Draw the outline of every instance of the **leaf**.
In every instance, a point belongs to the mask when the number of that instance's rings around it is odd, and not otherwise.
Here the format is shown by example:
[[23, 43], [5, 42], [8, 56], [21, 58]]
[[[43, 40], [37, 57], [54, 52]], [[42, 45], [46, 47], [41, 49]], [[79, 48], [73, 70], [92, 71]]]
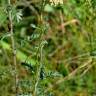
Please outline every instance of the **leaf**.
[[22, 12], [20, 11], [16, 13], [16, 17], [18, 23], [19, 22], [22, 20]]
[[[21, 51], [19, 50], [17, 50], [17, 52], [16, 56], [18, 60], [22, 61], [26, 61], [26, 59], [28, 56]], [[12, 50], [10, 45], [7, 43], [3, 41], [0, 42], [3, 48], [10, 51]], [[35, 63], [37, 62], [33, 59], [29, 58], [28, 61], [30, 63], [33, 65], [37, 64]]]
[[46, 4], [44, 10], [46, 12], [53, 12], [54, 10], [52, 6], [48, 4]]
[[35, 24], [33, 24], [29, 25], [33, 28], [37, 28]]
[[7, 34], [3, 34], [0, 39], [1, 40], [5, 39], [6, 38], [11, 36], [11, 34], [9, 33], [5, 33]]

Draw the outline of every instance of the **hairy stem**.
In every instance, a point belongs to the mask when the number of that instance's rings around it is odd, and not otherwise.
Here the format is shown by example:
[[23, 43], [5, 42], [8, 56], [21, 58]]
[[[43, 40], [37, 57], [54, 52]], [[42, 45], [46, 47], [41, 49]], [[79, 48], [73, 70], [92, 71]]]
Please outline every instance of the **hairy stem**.
[[[15, 82], [15, 86], [16, 96], [17, 96], [17, 89], [18, 85], [17, 87], [18, 82], [17, 69], [16, 56], [16, 49], [14, 37], [13, 29], [13, 25], [12, 14], [12, 10], [10, 9], [8, 11], [9, 25], [9, 31], [11, 35], [11, 39], [12, 47], [13, 61], [14, 67], [13, 71], [14, 69]], [[11, 0], [8, 0], [8, 3], [9, 7], [11, 8], [12, 4], [11, 6]]]
[[35, 88], [34, 95], [37, 96], [37, 88], [39, 83], [40, 77], [40, 73], [43, 66], [43, 46], [40, 46], [40, 63], [39, 68], [37, 74], [37, 80], [35, 84]]

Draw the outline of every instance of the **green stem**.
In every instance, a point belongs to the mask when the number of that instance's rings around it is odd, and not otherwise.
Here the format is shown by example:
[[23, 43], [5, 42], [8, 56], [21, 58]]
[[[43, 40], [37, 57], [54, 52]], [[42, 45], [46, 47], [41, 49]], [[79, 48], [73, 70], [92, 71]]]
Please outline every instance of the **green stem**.
[[[11, 36], [12, 50], [13, 58], [14, 70], [15, 82], [15, 86], [16, 96], [17, 96], [17, 92], [18, 94], [17, 89], [18, 85], [17, 87], [18, 83], [18, 78], [17, 71], [17, 67], [16, 54], [16, 50], [15, 43], [13, 30], [13, 26], [12, 13], [12, 9], [10, 9], [8, 10], [9, 24], [9, 28], [10, 26], [9, 31], [11, 35]], [[8, 0], [8, 4], [10, 8], [12, 5], [11, 4], [11, 0]]]

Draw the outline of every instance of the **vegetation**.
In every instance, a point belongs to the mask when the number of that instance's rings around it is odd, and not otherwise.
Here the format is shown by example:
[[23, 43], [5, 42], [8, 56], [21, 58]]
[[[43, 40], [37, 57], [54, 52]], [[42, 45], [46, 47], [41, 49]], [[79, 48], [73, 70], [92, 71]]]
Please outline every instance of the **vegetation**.
[[96, 94], [96, 75], [95, 77], [96, 71], [96, 31], [96, 0], [0, 0], [0, 96], [95, 96]]

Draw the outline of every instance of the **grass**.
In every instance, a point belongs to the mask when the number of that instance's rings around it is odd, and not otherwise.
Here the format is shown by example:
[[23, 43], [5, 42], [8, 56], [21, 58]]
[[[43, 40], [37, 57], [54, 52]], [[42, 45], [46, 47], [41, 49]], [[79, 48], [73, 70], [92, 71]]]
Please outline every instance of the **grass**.
[[[96, 40], [95, 41], [96, 36], [95, 19], [96, 15], [95, 0], [79, 0], [81, 1], [75, 0], [64, 0], [63, 3], [59, 4], [55, 1], [52, 5], [48, 0], [45, 2], [37, 1], [39, 2], [33, 2], [25, 0], [19, 0], [16, 2], [12, 3], [11, 15], [12, 22], [8, 23], [8, 14], [7, 5], [8, 7], [7, 1], [1, 0], [0, 1], [0, 56], [0, 96], [14, 96], [16, 92], [14, 82], [15, 84], [14, 77], [13, 70], [14, 67], [16, 67], [18, 74], [18, 87], [17, 91], [20, 96], [26, 95], [30, 96], [30, 94], [34, 96], [94, 96], [96, 90], [95, 85], [96, 87], [96, 76], [95, 78], [96, 70], [96, 48], [95, 44]], [[8, 33], [8, 26], [13, 22], [12, 33]], [[15, 48], [11, 47], [13, 39], [14, 39], [13, 46], [16, 47], [16, 55], [15, 58], [12, 54]], [[16, 66], [13, 65], [13, 56], [16, 60]], [[22, 61], [23, 63], [25, 65], [22, 65]], [[30, 66], [24, 66], [29, 65]]]

